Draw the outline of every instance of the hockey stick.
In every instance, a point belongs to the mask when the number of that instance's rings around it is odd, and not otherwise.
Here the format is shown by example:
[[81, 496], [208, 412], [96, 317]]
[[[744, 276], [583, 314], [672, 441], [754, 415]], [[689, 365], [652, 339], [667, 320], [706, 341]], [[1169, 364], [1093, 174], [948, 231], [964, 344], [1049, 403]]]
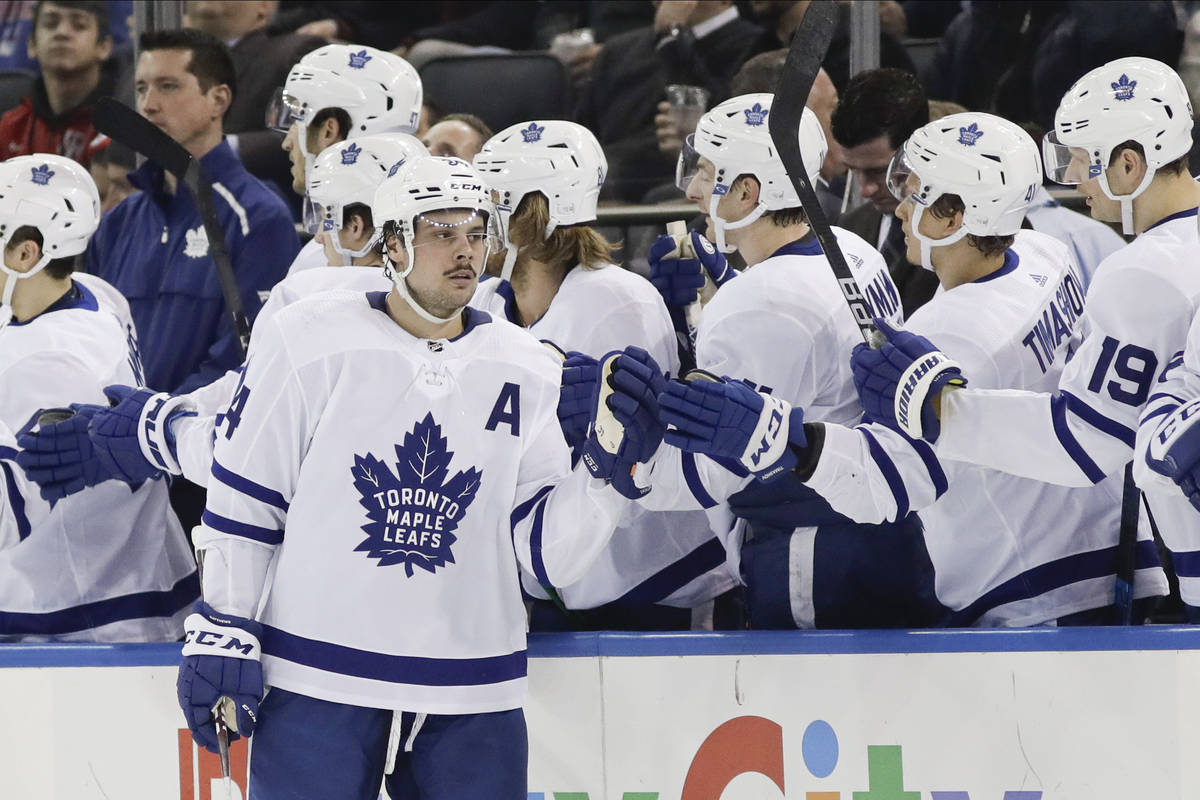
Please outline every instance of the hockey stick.
[[195, 197], [224, 299], [244, 358], [249, 344], [250, 328], [225, 241], [224, 233], [217, 217], [212, 197], [212, 183], [201, 163], [165, 132], [132, 109], [110, 97], [99, 99], [93, 119], [94, 124], [98, 130], [155, 162], [186, 185]]
[[874, 314], [849, 268], [821, 207], [804, 165], [798, 134], [806, 101], [832, 38], [836, 22], [836, 3], [814, 2], [809, 5], [799, 26], [793, 36], [788, 55], [777, 85], [768, 121], [770, 136], [798, 196], [810, 226], [816, 236], [865, 341], [874, 348], [884, 343], [883, 337], [873, 324]]

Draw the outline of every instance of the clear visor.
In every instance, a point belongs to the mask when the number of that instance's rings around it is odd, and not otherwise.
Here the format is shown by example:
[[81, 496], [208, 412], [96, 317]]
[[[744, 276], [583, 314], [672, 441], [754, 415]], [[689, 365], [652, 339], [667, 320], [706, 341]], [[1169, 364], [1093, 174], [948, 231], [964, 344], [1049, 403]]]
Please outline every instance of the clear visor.
[[1093, 162], [1087, 150], [1080, 147], [1069, 147], [1059, 141], [1056, 131], [1052, 131], [1043, 136], [1042, 151], [1046, 177], [1056, 183], [1066, 185], [1076, 185], [1096, 177], [1102, 172], [1101, 164]]
[[341, 216], [336, 208], [328, 208], [306, 196], [305, 198], [302, 219], [302, 223], [305, 231], [310, 234], [315, 234], [319, 232], [339, 230], [341, 226]]
[[[492, 252], [502, 250], [503, 246], [497, 219], [482, 209], [463, 208], [447, 210], [436, 217], [420, 214], [414, 220], [416, 231], [411, 247], [416, 248], [452, 249], [459, 246], [465, 240], [473, 250]], [[384, 242], [388, 250], [395, 251], [404, 247], [401, 234], [402, 228], [396, 221], [388, 221], [384, 227]]]
[[676, 168], [676, 185], [682, 192], [686, 193], [691, 182], [699, 172], [700, 154], [694, 149], [694, 134], [688, 134], [682, 145]]
[[308, 120], [308, 110], [305, 104], [285, 92], [284, 88], [280, 87], [276, 92], [266, 113], [266, 124], [268, 128], [285, 134], [294, 123], [306, 124]]
[[889, 165], [886, 180], [887, 186], [891, 194], [901, 203], [908, 199], [920, 186], [920, 179], [914, 171], [905, 151], [905, 147], [901, 146], [894, 155]]

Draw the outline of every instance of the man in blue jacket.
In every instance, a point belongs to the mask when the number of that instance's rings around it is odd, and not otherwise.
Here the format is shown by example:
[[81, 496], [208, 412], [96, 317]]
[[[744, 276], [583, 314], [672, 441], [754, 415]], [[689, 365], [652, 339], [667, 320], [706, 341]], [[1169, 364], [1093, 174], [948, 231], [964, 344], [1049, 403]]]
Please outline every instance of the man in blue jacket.
[[[140, 336], [147, 387], [165, 391], [187, 392], [204, 385], [241, 364], [242, 356], [225, 304], [193, 193], [155, 163], [149, 161], [129, 176], [140, 191], [113, 208], [103, 219], [87, 253], [87, 269], [116, 286], [128, 300]], [[273, 285], [283, 277], [300, 246], [289, 211], [281, 199], [245, 169], [223, 137], [222, 119], [235, 91], [234, 69], [227, 47], [212, 36], [193, 30], [149, 32], [141, 36], [135, 83], [138, 111], [199, 158], [214, 183], [214, 201], [245, 309], [252, 318]]]

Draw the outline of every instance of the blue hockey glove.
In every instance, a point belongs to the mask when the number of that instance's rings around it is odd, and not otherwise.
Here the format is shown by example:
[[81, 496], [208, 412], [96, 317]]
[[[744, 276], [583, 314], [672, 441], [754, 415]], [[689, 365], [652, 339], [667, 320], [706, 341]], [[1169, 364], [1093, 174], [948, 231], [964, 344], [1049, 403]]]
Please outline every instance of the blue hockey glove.
[[729, 266], [725, 257], [701, 234], [693, 231], [689, 233], [691, 247], [696, 257], [684, 258], [680, 256], [680, 243], [670, 234], [660, 235], [651, 246], [647, 255], [650, 271], [650, 281], [659, 292], [668, 308], [686, 306], [697, 299], [699, 289], [704, 285], [706, 275], [718, 288], [738, 274]]
[[667, 381], [653, 358], [642, 348], [630, 347], [623, 351], [610, 352], [600, 362], [600, 376], [593, 395], [591, 424], [583, 452], [585, 466], [593, 476], [607, 480], [622, 495], [635, 499], [645, 495], [650, 489], [634, 484], [632, 472], [636, 463], [649, 461], [662, 441], [664, 426], [659, 420], [657, 397]]
[[159, 477], [163, 472], [181, 474], [176, 453], [175, 440], [171, 425], [180, 416], [194, 416], [185, 398], [119, 385], [105, 387], [105, 394], [112, 404], [112, 408], [103, 408], [92, 417], [89, 433], [103, 467], [114, 477], [132, 484]]
[[958, 364], [940, 351], [926, 338], [891, 326], [885, 319], [875, 318], [875, 324], [888, 341], [876, 351], [863, 344], [855, 347], [850, 359], [855, 386], [865, 413], [872, 419], [902, 432], [911, 438], [935, 442], [940, 432], [940, 422], [929, 401], [947, 386], [965, 386], [967, 382]]
[[596, 394], [600, 371], [600, 366], [597, 360], [581, 353], [571, 351], [564, 363], [557, 414], [564, 436], [573, 453], [583, 447], [588, 435], [588, 430], [594, 407], [593, 398]]
[[696, 380], [690, 383], [672, 381], [660, 396], [661, 420], [670, 426], [665, 435], [665, 442], [688, 452], [702, 453], [719, 460], [734, 460], [762, 481], [768, 481], [789, 473], [798, 464], [798, 458], [791, 445], [802, 448], [806, 445], [802, 409], [792, 407], [786, 401], [755, 391], [740, 381]]
[[1175, 481], [1193, 506], [1200, 511], [1200, 399], [1195, 399], [1181, 406], [1165, 417], [1153, 434], [1146, 453], [1146, 462], [1151, 469]]
[[39, 486], [39, 495], [53, 506], [58, 500], [112, 478], [101, 465], [88, 434], [88, 429], [92, 416], [101, 406], [74, 404], [70, 408], [72, 415], [62, 421], [41, 426], [36, 432], [31, 429], [41, 411], [18, 433], [17, 442], [20, 449], [16, 455], [17, 462], [27, 477]]
[[252, 734], [256, 724], [259, 705], [264, 695], [260, 640], [263, 628], [258, 622], [217, 612], [200, 601], [185, 622], [185, 641], [177, 684], [178, 700], [195, 741], [210, 752], [217, 753], [219, 749], [214, 719], [218, 706], [228, 697], [236, 711], [225, 716], [231, 740]]

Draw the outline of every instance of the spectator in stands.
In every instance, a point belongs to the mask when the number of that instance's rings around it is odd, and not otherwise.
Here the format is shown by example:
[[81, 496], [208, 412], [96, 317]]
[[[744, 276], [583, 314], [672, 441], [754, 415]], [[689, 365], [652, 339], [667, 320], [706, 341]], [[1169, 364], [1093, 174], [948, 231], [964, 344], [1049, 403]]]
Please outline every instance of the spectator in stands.
[[283, 135], [266, 127], [264, 110], [268, 107], [278, 87], [284, 83], [291, 68], [304, 55], [326, 43], [323, 38], [285, 33], [273, 35], [266, 30], [278, 4], [275, 0], [187, 0], [186, 9], [188, 26], [211, 34], [228, 45], [234, 65], [238, 90], [225, 117], [224, 126], [228, 143], [251, 174], [278, 186], [281, 194], [299, 209], [299, 198], [287, 190], [291, 183], [288, 159], [281, 149]]
[[[34, 71], [39, 67], [36, 58], [29, 50], [28, 43], [32, 35], [34, 11], [38, 3], [34, 0], [12, 0], [0, 3], [0, 70], [21, 70]], [[109, 0], [102, 4], [107, 7], [109, 21], [108, 32], [113, 42], [114, 50], [130, 49], [129, 21], [133, 13], [133, 0]]]
[[452, 156], [470, 162], [492, 136], [492, 132], [483, 120], [473, 114], [461, 113], [453, 113], [445, 116], [428, 130], [421, 138], [432, 156]]
[[929, 106], [923, 89], [914, 75], [897, 69], [884, 68], [866, 71], [855, 76], [846, 87], [832, 116], [832, 133], [842, 149], [844, 163], [849, 169], [866, 203], [842, 216], [838, 224], [873, 244], [882, 253], [901, 296], [906, 318], [927, 301], [937, 289], [938, 280], [935, 274], [909, 262], [905, 256], [904, 234], [893, 213], [898, 204], [886, 185], [887, 171], [894, 153], [913, 132], [929, 121]]
[[40, 2], [34, 7], [33, 29], [28, 43], [29, 51], [41, 66], [41, 73], [35, 82], [32, 93], [23, 99], [20, 105], [0, 117], [0, 159], [40, 152], [62, 155], [88, 166], [95, 151], [107, 145], [107, 137], [98, 134], [92, 122], [95, 101], [113, 91], [111, 76], [105, 74], [104, 63], [112, 50], [107, 4], [103, 2], [79, 2], [63, 0], [59, 2]]
[[[124, 200], [104, 217], [87, 253], [87, 269], [113, 284], [129, 299], [133, 318], [141, 336], [146, 385], [157, 390], [186, 392], [210, 382], [242, 362], [238, 340], [230, 322], [198, 210], [191, 192], [151, 161], [131, 175], [131, 181], [141, 192]], [[227, 47], [209, 34], [191, 30], [149, 32], [141, 36], [136, 75], [138, 111], [170, 135], [200, 161], [214, 181], [214, 200], [246, 311], [253, 317], [269, 289], [281, 278], [300, 247], [291, 217], [282, 200], [247, 172], [223, 138], [222, 119], [237, 89], [233, 65]]]
[[676, 159], [658, 150], [654, 119], [657, 107], [668, 84], [686, 84], [704, 86], [713, 102], [728, 96], [729, 80], [751, 53], [762, 29], [739, 16], [737, 6], [727, 0], [705, 0], [685, 2], [666, 0], [657, 6], [654, 24], [613, 37], [600, 49], [576, 110], [576, 120], [594, 132], [606, 152], [610, 170], [604, 191], [626, 201], [638, 201], [651, 189], [672, 179]]

